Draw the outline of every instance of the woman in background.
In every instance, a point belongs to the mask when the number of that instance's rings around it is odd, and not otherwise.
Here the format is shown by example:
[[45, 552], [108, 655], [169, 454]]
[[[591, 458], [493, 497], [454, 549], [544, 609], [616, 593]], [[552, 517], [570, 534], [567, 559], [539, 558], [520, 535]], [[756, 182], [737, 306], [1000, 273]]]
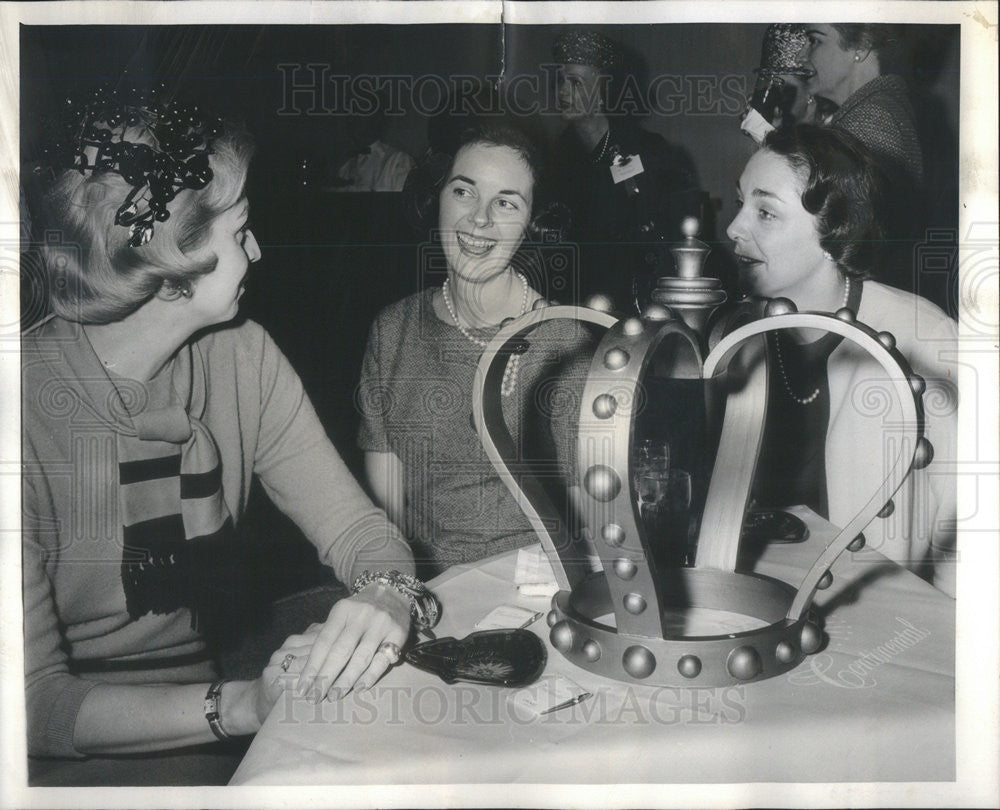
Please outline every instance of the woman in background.
[[665, 245], [681, 239], [681, 222], [690, 215], [702, 221], [702, 238], [711, 238], [708, 208], [701, 210], [704, 194], [700, 191], [695, 167], [685, 150], [642, 128], [633, 115], [627, 114], [630, 96], [624, 91], [627, 74], [626, 53], [618, 43], [596, 31], [571, 29], [554, 41], [551, 54], [559, 66], [557, 96], [560, 114], [567, 125], [558, 140], [552, 160], [558, 195], [572, 210], [573, 220], [569, 238], [579, 245], [580, 267], [579, 303], [594, 293], [609, 295], [621, 312], [644, 305], [649, 285], [659, 276], [675, 272]]
[[[918, 572], [949, 593], [954, 594], [954, 569], [947, 563], [955, 548], [955, 477], [941, 470], [955, 459], [957, 416], [956, 324], [923, 298], [867, 280], [875, 269], [872, 246], [879, 236], [878, 208], [879, 174], [873, 158], [855, 138], [834, 128], [800, 125], [771, 132], [747, 165], [737, 185], [741, 209], [729, 227], [745, 290], [763, 298], [789, 298], [800, 310], [835, 311], [846, 306], [857, 313], [858, 321], [895, 336], [897, 347], [927, 384], [925, 401], [926, 434], [935, 450], [935, 459], [928, 468], [912, 471], [893, 498], [895, 510], [871, 524], [865, 531], [869, 547]], [[771, 369], [767, 422], [754, 493], [759, 505], [777, 507], [803, 503], [838, 526], [846, 525], [879, 489], [885, 476], [882, 460], [890, 458], [893, 415], [870, 406], [884, 400], [884, 371], [866, 354], [833, 334], [817, 338], [809, 329], [770, 334]]]
[[759, 65], [754, 70], [756, 77], [754, 89], [742, 118], [740, 128], [759, 144], [770, 130], [796, 123], [811, 123], [823, 120], [823, 113], [817, 108], [816, 97], [806, 93], [805, 85], [811, 71], [801, 64], [800, 55], [808, 42], [805, 26], [793, 23], [775, 23], [768, 26], [763, 39]]
[[869, 149], [889, 179], [884, 193], [883, 236], [879, 265], [875, 270], [878, 278], [893, 286], [910, 291], [920, 289], [919, 269], [914, 256], [915, 245], [925, 238], [930, 203], [925, 184], [925, 160], [914, 106], [907, 83], [901, 75], [889, 71], [901, 60], [903, 27], [879, 24], [811, 24], [806, 26], [808, 42], [798, 55], [812, 75], [806, 82], [806, 89], [815, 98], [823, 99], [837, 107], [823, 122], [852, 134]]
[[875, 24], [811, 24], [805, 27], [808, 41], [798, 55], [804, 68], [813, 72], [805, 84], [809, 94], [826, 99], [837, 106], [827, 122], [854, 135], [893, 173], [901, 174], [915, 191], [921, 189], [924, 175], [924, 161], [913, 107], [905, 81], [900, 75], [886, 71], [897, 60], [900, 47], [898, 26]]
[[[517, 253], [526, 235], [535, 232], [539, 161], [537, 147], [519, 130], [504, 123], [486, 123], [468, 131], [448, 168], [425, 190], [431, 222], [434, 208], [447, 274], [442, 285], [427, 288], [382, 310], [371, 328], [358, 391], [362, 420], [358, 438], [372, 491], [396, 524], [407, 530], [422, 575], [431, 576], [454, 564], [476, 560], [538, 541], [531, 526], [490, 464], [472, 424], [473, 378], [483, 349], [505, 320], [524, 314], [543, 296], [530, 284]], [[560, 362], [580, 345], [576, 328], [561, 321], [541, 325], [529, 335], [527, 351], [511, 357], [503, 375], [501, 394], [504, 418], [523, 455], [532, 456], [547, 440], [547, 429], [537, 418], [554, 382]]]
[[[396, 659], [409, 631], [416, 584], [407, 543], [362, 492], [327, 439], [295, 373], [263, 329], [251, 322], [233, 325], [250, 265], [262, 255], [248, 224], [249, 206], [243, 190], [253, 146], [246, 135], [193, 109], [138, 93], [126, 102], [115, 91], [73, 105], [47, 156], [56, 178], [45, 202], [45, 226], [63, 237], [44, 246], [53, 316], [26, 335], [22, 343], [24, 495], [23, 569], [27, 722], [32, 784], [225, 784], [240, 759], [228, 740], [256, 733], [283, 689], [294, 688], [314, 699], [371, 685]], [[342, 582], [355, 584], [355, 594], [334, 604], [327, 621], [285, 641], [256, 680], [224, 680], [215, 665], [211, 640], [228, 632], [243, 603], [238, 526], [255, 474], [277, 506], [297, 521]]]

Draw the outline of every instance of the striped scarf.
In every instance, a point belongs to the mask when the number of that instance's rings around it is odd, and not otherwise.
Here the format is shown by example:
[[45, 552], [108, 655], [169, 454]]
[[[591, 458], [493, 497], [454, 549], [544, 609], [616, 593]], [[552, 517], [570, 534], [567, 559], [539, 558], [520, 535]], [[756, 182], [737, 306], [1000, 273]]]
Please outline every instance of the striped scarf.
[[223, 498], [220, 457], [214, 439], [202, 422], [186, 412], [173, 388], [157, 392], [155, 384], [150, 387], [149, 406], [130, 413], [126, 403], [136, 398], [118, 394], [134, 431], [118, 431], [119, 510], [123, 533], [121, 575], [128, 613], [134, 620], [151, 612], [164, 615], [186, 607], [192, 612], [192, 629], [205, 634], [208, 618], [216, 629], [232, 618], [246, 592], [247, 574], [231, 516]]
[[[209, 385], [208, 373], [200, 354], [189, 345], [182, 347], [166, 369], [150, 382], [141, 383], [112, 375], [104, 368], [79, 325], [53, 317], [47, 328], [45, 361], [53, 380], [62, 380], [71, 399], [80, 407], [82, 424], [99, 424], [116, 436], [118, 463], [118, 499], [122, 554], [120, 569], [128, 615], [135, 620], [150, 613], [165, 614], [189, 608], [192, 628], [216, 642], [233, 635], [234, 623], [244, 624], [248, 619], [250, 573], [243, 542], [239, 542], [222, 492], [220, 458], [214, 438], [199, 418], [205, 411]], [[82, 483], [75, 497], [86, 497]]]

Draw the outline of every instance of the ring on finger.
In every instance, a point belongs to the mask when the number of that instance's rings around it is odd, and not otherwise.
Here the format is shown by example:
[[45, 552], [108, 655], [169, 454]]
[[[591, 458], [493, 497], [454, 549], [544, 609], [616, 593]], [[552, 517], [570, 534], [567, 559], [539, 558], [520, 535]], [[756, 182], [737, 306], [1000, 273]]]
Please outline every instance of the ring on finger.
[[280, 665], [280, 667], [284, 672], [288, 672], [290, 665], [294, 661], [296, 656], [290, 653], [285, 656]]
[[378, 647], [377, 652], [384, 654], [389, 661], [390, 665], [394, 665], [399, 662], [402, 656], [402, 653], [399, 645], [389, 641], [384, 641]]

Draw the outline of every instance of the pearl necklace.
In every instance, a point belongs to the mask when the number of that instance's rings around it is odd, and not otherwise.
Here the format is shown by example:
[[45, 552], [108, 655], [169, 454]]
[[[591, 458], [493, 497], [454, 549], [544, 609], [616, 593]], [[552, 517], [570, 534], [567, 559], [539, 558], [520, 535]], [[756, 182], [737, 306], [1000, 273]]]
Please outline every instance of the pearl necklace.
[[[446, 278], [442, 286], [442, 294], [445, 305], [458, 330], [472, 343], [482, 349], [487, 346], [488, 341], [480, 339], [471, 334], [460, 322], [449, 293], [449, 279]], [[520, 354], [512, 354], [509, 359], [504, 371], [501, 386], [501, 395], [508, 398], [513, 392], [516, 386], [516, 379], [520, 358]], [[515, 273], [522, 285], [522, 297], [519, 316], [524, 315], [527, 310], [527, 305], [529, 286], [526, 277], [520, 273]]]
[[602, 145], [600, 153], [596, 159], [593, 159], [593, 163], [600, 164], [606, 156], [610, 140], [610, 127], [606, 131], [601, 141]]
[[[795, 394], [791, 386], [783, 360], [780, 345], [779, 334], [775, 333], [774, 338], [775, 352], [785, 391], [791, 399], [803, 406], [808, 405], [815, 401], [818, 397], [820, 393], [820, 389], [816, 388], [807, 397], [800, 397]], [[847, 307], [850, 293], [850, 278], [845, 276], [844, 292], [841, 304], [841, 308]]]

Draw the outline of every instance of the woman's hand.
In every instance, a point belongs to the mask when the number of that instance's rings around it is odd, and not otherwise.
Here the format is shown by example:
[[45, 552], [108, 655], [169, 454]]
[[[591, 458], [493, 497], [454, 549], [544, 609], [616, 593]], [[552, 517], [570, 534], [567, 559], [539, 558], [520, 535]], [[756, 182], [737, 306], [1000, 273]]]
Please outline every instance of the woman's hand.
[[314, 703], [325, 698], [338, 699], [352, 689], [364, 690], [371, 687], [393, 663], [387, 653], [378, 649], [385, 641], [402, 647], [408, 637], [410, 625], [409, 601], [395, 589], [380, 583], [373, 583], [351, 597], [342, 599], [334, 605], [325, 623], [310, 627], [305, 636], [315, 635], [306, 662], [299, 676], [296, 691], [299, 696], [308, 695]]
[[257, 715], [262, 723], [284, 691], [292, 690], [305, 666], [314, 643], [322, 625], [314, 624], [302, 633], [289, 636], [279, 649], [273, 653], [261, 676], [255, 683], [257, 687], [254, 707]]
[[260, 677], [253, 681], [229, 681], [224, 684], [220, 701], [221, 723], [224, 730], [232, 736], [255, 734], [259, 729], [283, 692], [292, 689], [306, 663], [314, 642], [322, 625], [314, 624], [302, 634], [289, 636], [281, 647], [272, 654]]

